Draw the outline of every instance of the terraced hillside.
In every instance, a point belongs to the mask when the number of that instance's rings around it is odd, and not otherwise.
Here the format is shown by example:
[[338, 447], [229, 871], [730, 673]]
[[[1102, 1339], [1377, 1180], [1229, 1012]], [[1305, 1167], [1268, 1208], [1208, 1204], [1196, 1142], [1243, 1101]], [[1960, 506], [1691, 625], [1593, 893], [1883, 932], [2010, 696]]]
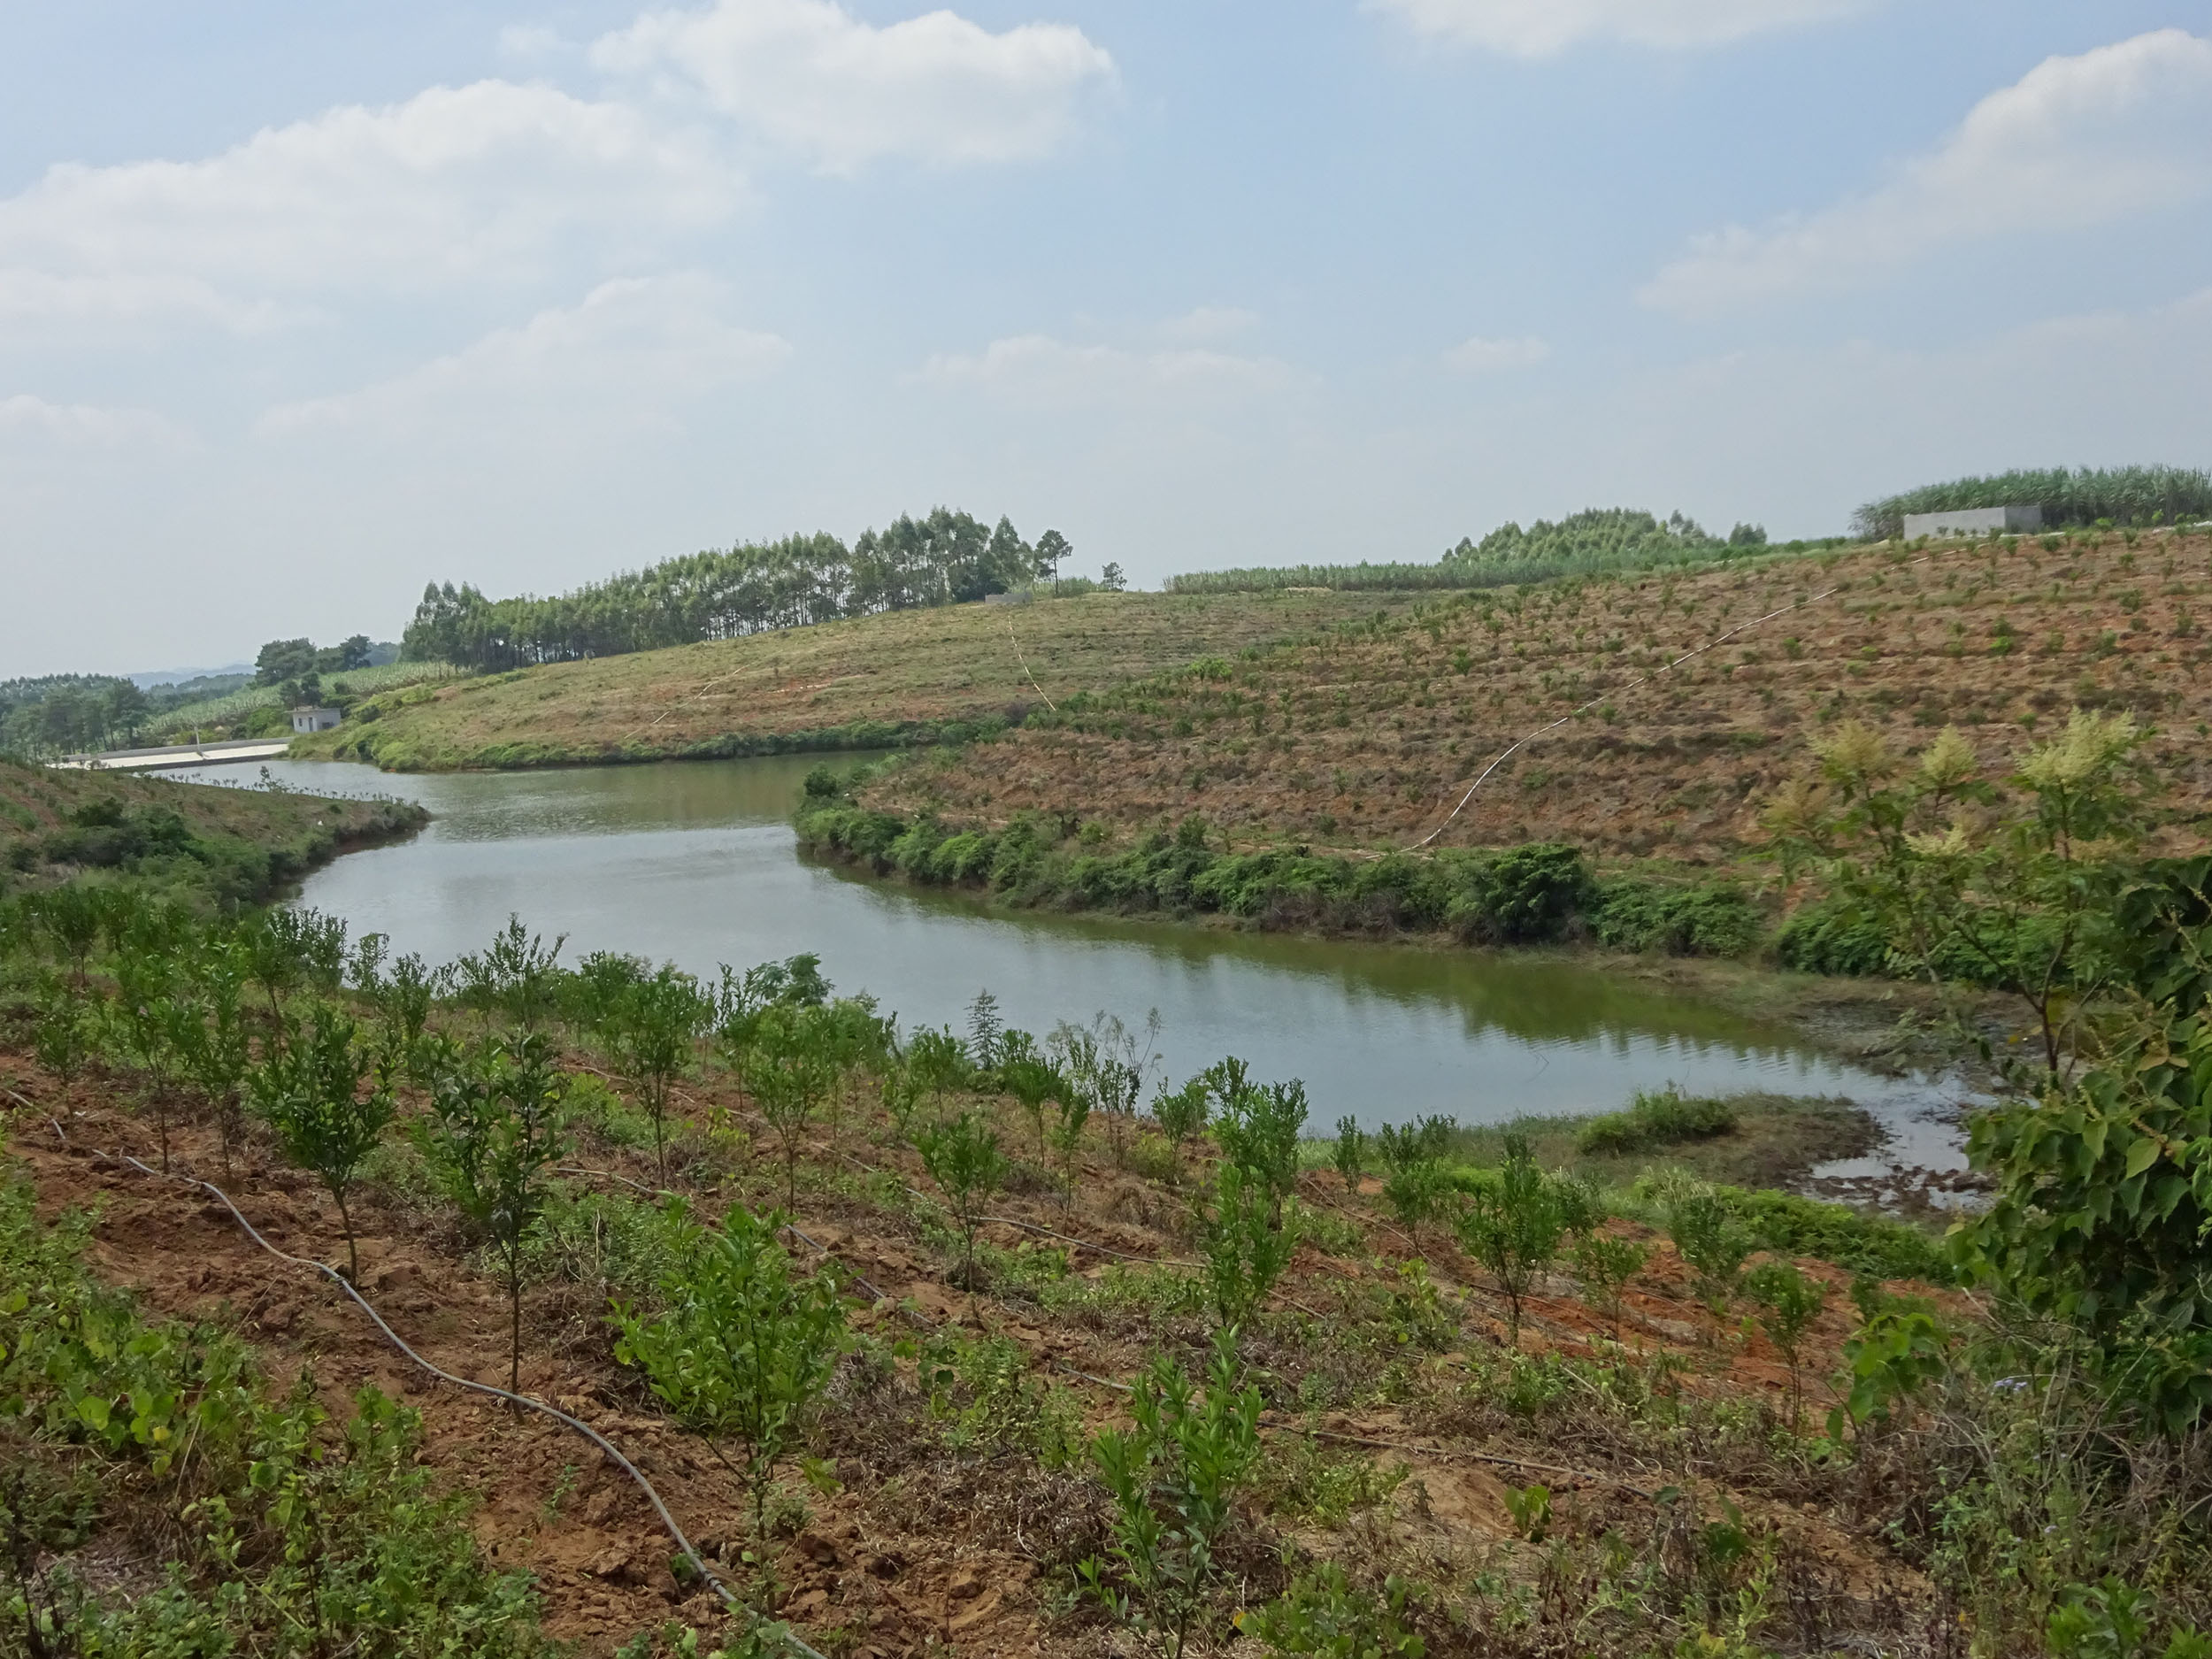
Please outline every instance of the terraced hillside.
[[[1028, 809], [1077, 816], [1107, 841], [1196, 812], [1236, 847], [1289, 840], [1357, 848], [1407, 847], [1438, 830], [1437, 847], [1482, 847], [1557, 839], [1600, 852], [1711, 865], [1738, 857], [1752, 838], [1759, 798], [1806, 762], [1809, 739], [1847, 718], [1888, 729], [1911, 745], [1955, 723], [1990, 761], [2017, 753], [2075, 705], [2129, 709], [2162, 730], [2149, 749], [2185, 835], [2202, 812], [2212, 692], [2202, 621], [2212, 606], [2212, 536], [2095, 531], [2077, 536], [1900, 547], [1432, 598], [1271, 649], [1194, 661], [1110, 693], [1072, 699], [987, 743], [912, 759], [867, 787], [866, 804], [957, 824], [1000, 825]], [[1538, 732], [1451, 818], [1471, 782], [1512, 742]], [[1677, 668], [1676, 658], [1741, 629]]]
[[1412, 598], [1313, 592], [1219, 595], [1097, 594], [1009, 608], [979, 604], [909, 610], [702, 644], [539, 667], [440, 687], [418, 687], [368, 700], [339, 731], [296, 744], [293, 753], [362, 758], [396, 771], [495, 768], [867, 747], [966, 735], [1079, 693], [1094, 695], [1210, 654], [1226, 655], [1357, 618], [1403, 612]]

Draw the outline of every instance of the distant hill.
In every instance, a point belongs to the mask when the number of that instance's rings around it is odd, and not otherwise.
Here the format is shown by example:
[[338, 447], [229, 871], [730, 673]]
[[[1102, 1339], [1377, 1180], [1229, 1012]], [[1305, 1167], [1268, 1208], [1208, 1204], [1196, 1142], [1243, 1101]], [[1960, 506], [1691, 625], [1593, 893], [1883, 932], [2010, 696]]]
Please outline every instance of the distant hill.
[[129, 672], [119, 677], [129, 680], [142, 690], [151, 690], [160, 686], [185, 688], [203, 680], [250, 680], [255, 671], [251, 663], [234, 663], [217, 667], [184, 667]]

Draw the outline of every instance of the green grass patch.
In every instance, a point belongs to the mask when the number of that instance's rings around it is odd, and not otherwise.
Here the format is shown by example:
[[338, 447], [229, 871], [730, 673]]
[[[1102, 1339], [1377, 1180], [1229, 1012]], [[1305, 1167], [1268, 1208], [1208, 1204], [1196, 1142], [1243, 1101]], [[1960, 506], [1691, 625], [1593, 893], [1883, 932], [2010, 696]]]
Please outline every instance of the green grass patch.
[[1588, 1119], [1577, 1134], [1577, 1148], [1581, 1153], [1617, 1156], [1647, 1151], [1734, 1133], [1740, 1122], [1734, 1106], [1724, 1099], [1686, 1097], [1671, 1086], [1661, 1091], [1638, 1091], [1628, 1110]]

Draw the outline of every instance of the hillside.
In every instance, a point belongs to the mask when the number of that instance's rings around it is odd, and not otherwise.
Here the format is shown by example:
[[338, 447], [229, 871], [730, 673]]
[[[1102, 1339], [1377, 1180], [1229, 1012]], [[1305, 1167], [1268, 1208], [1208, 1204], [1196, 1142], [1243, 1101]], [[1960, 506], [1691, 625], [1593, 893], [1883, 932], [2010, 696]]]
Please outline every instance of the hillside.
[[1411, 599], [1322, 593], [1196, 595], [1100, 593], [1010, 607], [973, 604], [906, 610], [723, 641], [526, 669], [436, 687], [419, 687], [368, 699], [337, 732], [295, 744], [293, 754], [367, 759], [393, 771], [494, 768], [879, 746], [957, 734], [1079, 692], [1094, 695], [1207, 654], [1225, 654], [1408, 606]]
[[[995, 826], [1030, 808], [1080, 817], [1090, 846], [1197, 813], [1234, 848], [1284, 840], [1373, 849], [1409, 846], [1442, 826], [1437, 847], [1483, 847], [1555, 839], [1608, 854], [1723, 864], [1746, 850], [1759, 798], [1805, 763], [1810, 737], [1847, 718], [1915, 738], [1956, 723], [1987, 757], [2013, 754], [2076, 704], [2131, 709], [2165, 731], [2150, 751], [2185, 818], [2200, 812], [2203, 738], [2212, 710], [2200, 619], [2212, 602], [2212, 537], [2128, 531], [1737, 562], [1693, 573], [1643, 573], [1423, 600], [1398, 616], [1341, 624], [1326, 636], [1236, 660], [1197, 661], [1109, 695], [1071, 700], [992, 741], [895, 767], [863, 791], [867, 806]], [[1517, 738], [1548, 726], [1491, 776], [1455, 819], [1446, 818], [1476, 776]], [[1669, 672], [1665, 664], [1756, 618], [1795, 607]]]
[[157, 777], [52, 771], [0, 758], [0, 890], [36, 886], [91, 870], [135, 874], [203, 903], [262, 900], [342, 850], [411, 833], [426, 819], [420, 808], [400, 802], [329, 799], [286, 792], [215, 787]]

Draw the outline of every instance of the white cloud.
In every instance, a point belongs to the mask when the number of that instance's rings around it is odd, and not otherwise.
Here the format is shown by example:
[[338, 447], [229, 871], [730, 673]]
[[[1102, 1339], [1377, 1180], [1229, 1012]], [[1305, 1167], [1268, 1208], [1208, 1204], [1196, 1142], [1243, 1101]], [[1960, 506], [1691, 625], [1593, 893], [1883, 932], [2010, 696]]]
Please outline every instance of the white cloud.
[[0, 435], [29, 434], [65, 443], [110, 447], [122, 444], [152, 442], [174, 446], [187, 442], [187, 434], [163, 417], [142, 409], [54, 403], [27, 393], [0, 397]]
[[1447, 365], [1463, 373], [1484, 374], [1532, 365], [1549, 357], [1551, 349], [1548, 342], [1533, 335], [1517, 338], [1495, 338], [1472, 337], [1443, 353], [1443, 360]]
[[665, 422], [668, 407], [733, 382], [759, 378], [790, 356], [789, 344], [776, 334], [745, 330], [721, 320], [718, 288], [708, 278], [693, 273], [658, 279], [621, 279], [601, 284], [575, 306], [544, 310], [520, 326], [494, 332], [459, 351], [355, 392], [282, 405], [265, 413], [258, 426], [265, 436], [334, 427], [379, 426], [403, 431], [436, 421], [476, 426], [495, 412], [499, 419], [595, 424], [609, 417]]
[[2212, 190], [2212, 42], [2168, 28], [2072, 57], [2052, 57], [2012, 86], [1985, 97], [1939, 149], [1907, 165], [1893, 181], [1871, 193], [1758, 232], [1736, 226], [1695, 239], [1688, 254], [1665, 265], [1639, 296], [1646, 303], [1683, 314], [1703, 315], [1793, 292], [1830, 291], [1860, 286], [1951, 245], [2018, 233], [2059, 233], [2189, 208]]
[[488, 81], [458, 88], [434, 88], [395, 106], [342, 108], [257, 135], [207, 160], [56, 165], [27, 191], [0, 203], [0, 319], [184, 317], [243, 329], [311, 314], [318, 296], [367, 290], [416, 294], [465, 281], [539, 275], [564, 242], [587, 238], [602, 258], [718, 217], [733, 204], [738, 183], [703, 145], [618, 104], [584, 102], [551, 88]]
[[1395, 15], [1421, 35], [1524, 58], [1544, 58], [1589, 42], [1617, 42], [1649, 48], [1680, 50], [1722, 45], [1755, 35], [1810, 26], [1870, 10], [1881, 0], [1368, 0], [1372, 8]]
[[612, 73], [649, 77], [665, 92], [703, 96], [719, 111], [830, 171], [849, 171], [879, 157], [906, 156], [937, 163], [997, 162], [1034, 157], [1056, 149], [1071, 131], [1085, 98], [1116, 84], [1114, 60], [1072, 25], [1032, 23], [995, 34], [945, 9], [880, 27], [858, 20], [834, 0], [721, 0], [705, 10], [654, 12], [594, 45], [592, 61]]
[[1033, 408], [1067, 408], [1088, 405], [1233, 401], [1279, 394], [1298, 387], [1305, 377], [1279, 358], [1239, 356], [1201, 348], [1136, 350], [1104, 344], [1073, 344], [1040, 334], [995, 340], [979, 355], [934, 355], [924, 365], [923, 380], [948, 386], [974, 388], [1009, 403]]

